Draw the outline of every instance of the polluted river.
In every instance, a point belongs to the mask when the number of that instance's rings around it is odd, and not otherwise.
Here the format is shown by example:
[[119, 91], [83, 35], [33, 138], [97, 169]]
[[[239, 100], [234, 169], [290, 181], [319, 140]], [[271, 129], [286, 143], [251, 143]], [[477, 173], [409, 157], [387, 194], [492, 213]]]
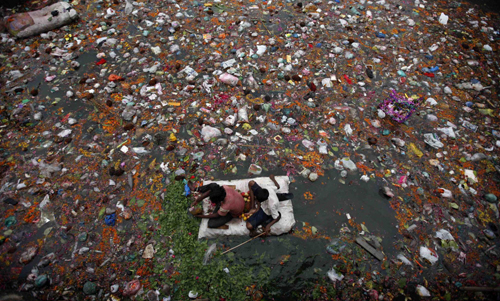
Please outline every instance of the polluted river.
[[[500, 170], [499, 75], [500, 18], [493, 7], [476, 1], [311, 0], [263, 1], [107, 0], [27, 1], [17, 6], [5, 4], [0, 36], [0, 300], [410, 300], [497, 300], [500, 274], [499, 225]], [[225, 198], [215, 217], [226, 214], [225, 205], [239, 201], [246, 206], [227, 223], [211, 230], [207, 209], [216, 206], [216, 195], [193, 204], [207, 183], [224, 184]], [[269, 190], [269, 198], [257, 202], [274, 222], [266, 235], [265, 222], [254, 233], [246, 229], [259, 215], [250, 210], [252, 194], [246, 194], [250, 180]], [[219, 186], [209, 186], [212, 194]]]

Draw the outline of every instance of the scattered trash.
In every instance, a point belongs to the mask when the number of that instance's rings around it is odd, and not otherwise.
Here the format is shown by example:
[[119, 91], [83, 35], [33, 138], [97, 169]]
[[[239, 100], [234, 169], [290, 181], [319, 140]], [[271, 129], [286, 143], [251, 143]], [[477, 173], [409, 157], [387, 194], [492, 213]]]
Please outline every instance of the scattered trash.
[[419, 296], [424, 297], [429, 297], [431, 296], [429, 291], [424, 287], [421, 285], [417, 285], [416, 291]]
[[[181, 271], [185, 247], [178, 238], [198, 236], [181, 225], [161, 235], [166, 219], [166, 196], [174, 183], [180, 184], [179, 199], [189, 198], [180, 209], [193, 225], [202, 207], [187, 209], [201, 182], [218, 178], [266, 177], [272, 172], [279, 173], [301, 188], [293, 192], [306, 219], [280, 237], [258, 238], [271, 247], [278, 241], [286, 252], [279, 260], [280, 265], [310, 264], [295, 248], [318, 246], [310, 241], [323, 239], [321, 260], [313, 259], [312, 270], [329, 262], [337, 267], [326, 273], [335, 284], [336, 295], [323, 283], [325, 271], [313, 270], [322, 277], [309, 282], [321, 296], [312, 297], [301, 282], [304, 299], [404, 299], [415, 293], [414, 272], [422, 270], [427, 280], [417, 287], [418, 295], [451, 300], [478, 297], [456, 288], [471, 285], [495, 286], [497, 261], [500, 161], [498, 61], [499, 17], [467, 2], [383, 1], [286, 1], [282, 2], [216, 1], [42, 1], [30, 0], [13, 8], [2, 3], [3, 20], [0, 25], [1, 68], [4, 75], [0, 80], [0, 191], [3, 228], [0, 237], [2, 282], [39, 299], [74, 299], [119, 300], [122, 296], [148, 300], [186, 300], [189, 291], [199, 299], [278, 299], [261, 276], [241, 297], [217, 295], [210, 287], [196, 287], [199, 268], [195, 263], [188, 288], [177, 280], [189, 274]], [[223, 260], [233, 260], [229, 253], [220, 260], [214, 244], [201, 248], [196, 262], [209, 267]], [[237, 275], [239, 269], [223, 263], [218, 270], [225, 279]], [[389, 231], [371, 225], [390, 216], [396, 218]], [[337, 187], [367, 194], [357, 199], [337, 194]], [[378, 217], [373, 220], [361, 220], [358, 209]], [[443, 268], [455, 282], [439, 282]], [[277, 258], [267, 256], [264, 264], [275, 265]], [[281, 198], [282, 207], [291, 210], [291, 202]], [[351, 207], [340, 206], [336, 199], [352, 202]], [[331, 217], [320, 218], [325, 205]], [[305, 241], [290, 243], [292, 235]], [[280, 275], [286, 284], [290, 275]]]
[[422, 246], [420, 248], [420, 257], [427, 260], [431, 265], [434, 265], [438, 260], [438, 256], [436, 252], [426, 247]]
[[342, 243], [340, 239], [333, 239], [326, 248], [329, 254], [336, 255], [340, 254], [343, 251], [346, 246], [344, 243]]
[[327, 274], [331, 281], [335, 282], [336, 281], [342, 281], [342, 280], [344, 277], [345, 276], [340, 273], [338, 273], [335, 269], [335, 267], [333, 267], [333, 268], [329, 270]]

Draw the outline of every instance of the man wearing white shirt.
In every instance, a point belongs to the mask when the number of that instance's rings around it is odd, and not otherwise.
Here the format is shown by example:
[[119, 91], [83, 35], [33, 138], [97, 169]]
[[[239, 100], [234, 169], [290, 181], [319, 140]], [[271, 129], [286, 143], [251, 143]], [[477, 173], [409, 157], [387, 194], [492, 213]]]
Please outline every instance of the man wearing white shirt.
[[262, 226], [267, 236], [270, 232], [271, 226], [280, 220], [281, 214], [278, 210], [279, 199], [276, 192], [280, 187], [273, 174], [269, 177], [273, 181], [274, 185], [270, 185], [262, 187], [254, 181], [250, 181], [248, 185], [251, 202], [251, 209], [255, 209], [257, 201], [258, 210], [249, 217], [247, 221], [247, 228], [251, 231], [250, 236], [255, 236], [258, 226]]

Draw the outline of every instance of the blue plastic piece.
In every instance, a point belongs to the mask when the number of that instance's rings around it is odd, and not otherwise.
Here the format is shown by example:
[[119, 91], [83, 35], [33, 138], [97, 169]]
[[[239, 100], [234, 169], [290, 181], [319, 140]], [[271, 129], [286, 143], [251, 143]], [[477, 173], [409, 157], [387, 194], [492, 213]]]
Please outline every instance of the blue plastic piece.
[[107, 215], [105, 218], [105, 224], [109, 226], [114, 226], [116, 222], [116, 214], [114, 213], [110, 215]]
[[189, 196], [191, 193], [190, 187], [189, 187], [187, 183], [186, 183], [184, 187], [185, 191], [185, 196]]

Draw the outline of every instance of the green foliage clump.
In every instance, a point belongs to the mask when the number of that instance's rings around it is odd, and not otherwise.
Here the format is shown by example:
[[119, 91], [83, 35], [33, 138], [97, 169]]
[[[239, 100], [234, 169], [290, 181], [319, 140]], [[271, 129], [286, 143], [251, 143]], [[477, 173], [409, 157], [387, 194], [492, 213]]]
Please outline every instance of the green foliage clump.
[[[166, 264], [173, 264], [174, 272], [165, 274], [165, 266], [156, 265], [154, 273], [163, 275], [162, 282], [172, 286], [174, 300], [186, 300], [190, 291], [196, 292], [201, 297], [216, 300], [223, 298], [227, 300], [248, 300], [247, 288], [258, 279], [259, 286], [266, 282], [270, 273], [268, 268], [259, 268], [259, 275], [254, 277], [254, 271], [243, 263], [238, 261], [232, 252], [221, 256], [219, 249], [214, 253], [212, 258], [204, 266], [203, 261], [205, 253], [208, 248], [207, 240], [197, 240], [200, 220], [195, 218], [188, 212], [191, 200], [184, 195], [184, 187], [182, 182], [174, 182], [168, 186], [163, 205], [163, 210], [160, 214], [160, 232], [163, 237], [171, 237], [169, 248], [175, 252], [171, 257], [167, 249], [158, 252], [170, 257]], [[229, 273], [224, 272], [225, 267], [229, 269]]]

